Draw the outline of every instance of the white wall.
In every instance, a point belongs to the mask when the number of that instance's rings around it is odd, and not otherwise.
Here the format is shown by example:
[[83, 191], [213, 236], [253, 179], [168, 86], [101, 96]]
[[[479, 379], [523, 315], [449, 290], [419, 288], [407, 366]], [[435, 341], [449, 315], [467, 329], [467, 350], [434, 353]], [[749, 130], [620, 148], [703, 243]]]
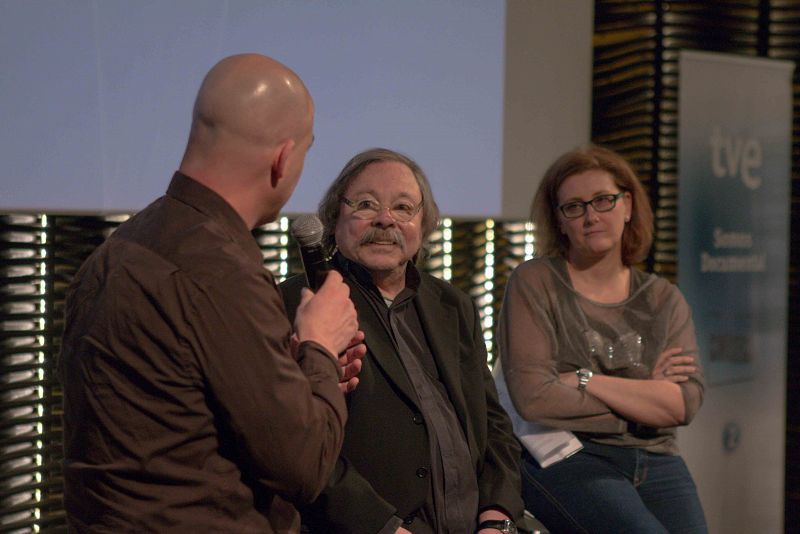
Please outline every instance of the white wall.
[[589, 141], [591, 133], [593, 2], [589, 0], [530, 1], [509, 0], [507, 10], [506, 37], [506, 72], [503, 157], [502, 212], [505, 218], [527, 220], [532, 198], [547, 167], [561, 154]]

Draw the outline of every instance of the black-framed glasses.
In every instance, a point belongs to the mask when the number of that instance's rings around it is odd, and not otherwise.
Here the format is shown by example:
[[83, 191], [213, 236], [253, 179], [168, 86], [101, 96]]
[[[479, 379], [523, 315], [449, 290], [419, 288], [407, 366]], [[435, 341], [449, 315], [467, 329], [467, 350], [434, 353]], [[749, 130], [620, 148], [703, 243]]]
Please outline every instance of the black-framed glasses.
[[588, 201], [577, 200], [568, 202], [557, 207], [567, 219], [572, 219], [577, 218], [585, 215], [588, 205], [591, 205], [594, 211], [599, 212], [608, 212], [614, 208], [618, 199], [624, 195], [626, 191], [622, 191], [616, 194], [603, 194], [595, 197]]
[[373, 220], [376, 216], [387, 208], [391, 217], [398, 222], [409, 222], [419, 212], [423, 205], [423, 200], [416, 205], [408, 201], [400, 200], [387, 207], [375, 200], [369, 199], [351, 200], [341, 196], [340, 200], [353, 209], [353, 216], [359, 219], [366, 220]]

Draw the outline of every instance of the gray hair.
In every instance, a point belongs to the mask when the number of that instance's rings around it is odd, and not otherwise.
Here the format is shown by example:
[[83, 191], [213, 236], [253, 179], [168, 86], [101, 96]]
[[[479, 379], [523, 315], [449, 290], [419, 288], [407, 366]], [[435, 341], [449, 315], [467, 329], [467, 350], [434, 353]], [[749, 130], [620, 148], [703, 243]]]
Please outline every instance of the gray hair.
[[410, 169], [416, 180], [422, 195], [422, 249], [426, 248], [428, 238], [440, 223], [440, 216], [439, 209], [434, 199], [429, 182], [424, 172], [417, 163], [405, 155], [389, 149], [381, 148], [373, 148], [362, 152], [351, 158], [331, 185], [319, 204], [318, 214], [324, 228], [323, 244], [330, 254], [336, 248], [335, 237], [335, 231], [340, 211], [341, 199], [354, 179], [370, 164], [382, 162], [397, 162], [405, 165]]

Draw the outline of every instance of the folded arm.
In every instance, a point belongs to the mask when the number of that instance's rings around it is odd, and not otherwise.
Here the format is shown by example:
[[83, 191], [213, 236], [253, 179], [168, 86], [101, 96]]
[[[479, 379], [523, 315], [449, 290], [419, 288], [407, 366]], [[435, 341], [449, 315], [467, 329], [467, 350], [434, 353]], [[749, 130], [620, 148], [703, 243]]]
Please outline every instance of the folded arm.
[[514, 407], [524, 419], [537, 422], [551, 427], [580, 431], [619, 433], [626, 431], [627, 423], [604, 402], [595, 396], [587, 395], [560, 381], [558, 363], [553, 356], [558, 350], [556, 331], [556, 322], [548, 310], [544, 296], [516, 271], [509, 280], [499, 320], [497, 339], [504, 375]]
[[653, 366], [648, 378], [624, 378], [595, 373], [585, 391], [578, 390], [574, 366], [559, 367], [554, 356], [559, 349], [557, 329], [571, 328], [577, 331], [577, 326], [564, 324], [564, 312], [558, 303], [548, 303], [547, 299], [557, 298], [527, 279], [512, 275], [506, 293], [498, 336], [506, 379], [514, 406], [524, 418], [555, 427], [596, 432], [624, 432], [628, 421], [655, 427], [668, 427], [689, 423], [702, 402], [703, 384], [690, 308], [676, 287], [666, 284], [653, 296], [659, 316], [654, 322], [659, 325], [665, 348]]

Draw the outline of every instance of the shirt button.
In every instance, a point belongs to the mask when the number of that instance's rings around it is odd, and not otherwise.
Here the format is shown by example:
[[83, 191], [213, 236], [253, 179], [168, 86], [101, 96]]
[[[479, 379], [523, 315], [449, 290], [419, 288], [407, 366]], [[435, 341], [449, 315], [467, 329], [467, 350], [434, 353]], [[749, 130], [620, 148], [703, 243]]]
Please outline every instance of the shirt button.
[[416, 476], [419, 478], [424, 478], [428, 476], [428, 469], [424, 467], [419, 467], [416, 472]]
[[423, 416], [421, 414], [417, 413], [418, 414], [414, 414], [413, 419], [412, 419], [415, 424], [420, 425], [418, 424], [423, 424], [424, 420]]

